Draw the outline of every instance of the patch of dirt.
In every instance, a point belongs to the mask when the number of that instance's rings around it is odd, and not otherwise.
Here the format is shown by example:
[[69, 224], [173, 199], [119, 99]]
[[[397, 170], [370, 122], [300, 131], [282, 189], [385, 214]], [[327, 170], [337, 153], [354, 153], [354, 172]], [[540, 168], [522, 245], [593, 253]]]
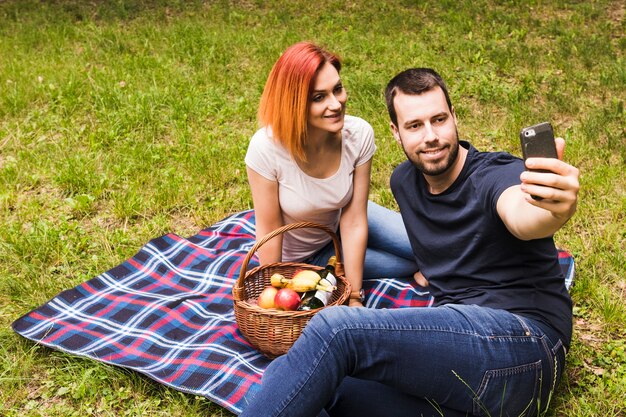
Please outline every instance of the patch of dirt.
[[608, 338], [605, 333], [603, 324], [599, 322], [593, 322], [584, 318], [576, 318], [574, 322], [574, 328], [578, 335], [579, 340], [584, 344], [594, 349], [599, 349], [601, 345], [607, 342]]
[[618, 25], [621, 25], [624, 19], [626, 7], [626, 3], [622, 1], [617, 1], [608, 7], [608, 15], [609, 19]]
[[199, 219], [191, 213], [175, 213], [170, 216], [169, 224], [172, 232], [180, 236], [186, 237], [194, 235], [198, 233], [202, 229], [209, 226], [200, 224]]

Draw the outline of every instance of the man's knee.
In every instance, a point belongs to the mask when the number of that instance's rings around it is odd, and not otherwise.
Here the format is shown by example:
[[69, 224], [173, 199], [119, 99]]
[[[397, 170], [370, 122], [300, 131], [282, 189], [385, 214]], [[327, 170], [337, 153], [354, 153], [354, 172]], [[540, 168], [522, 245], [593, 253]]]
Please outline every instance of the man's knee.
[[354, 314], [357, 309], [345, 306], [333, 306], [322, 310], [311, 319], [303, 331], [301, 338], [306, 339], [311, 339], [316, 343], [321, 343], [325, 345], [332, 343], [343, 343], [351, 332], [349, 330], [359, 318]]
[[312, 318], [307, 327], [322, 328], [333, 331], [344, 328], [346, 324], [351, 322], [350, 316], [352, 312], [350, 307], [344, 306], [334, 306], [327, 308], [325, 308], [318, 313]]

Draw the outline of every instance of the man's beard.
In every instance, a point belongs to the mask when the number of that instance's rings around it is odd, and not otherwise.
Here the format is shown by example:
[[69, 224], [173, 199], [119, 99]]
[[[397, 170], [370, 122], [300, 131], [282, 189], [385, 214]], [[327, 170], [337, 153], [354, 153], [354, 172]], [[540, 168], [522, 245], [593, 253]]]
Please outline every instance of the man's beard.
[[457, 158], [459, 152], [458, 129], [455, 133], [455, 141], [450, 144], [450, 151], [444, 160], [436, 164], [430, 163], [426, 163], [419, 159], [418, 154], [414, 154], [410, 155], [405, 149], [404, 146], [402, 147], [405, 154], [417, 169], [425, 175], [432, 176], [440, 175], [444, 173], [453, 165]]

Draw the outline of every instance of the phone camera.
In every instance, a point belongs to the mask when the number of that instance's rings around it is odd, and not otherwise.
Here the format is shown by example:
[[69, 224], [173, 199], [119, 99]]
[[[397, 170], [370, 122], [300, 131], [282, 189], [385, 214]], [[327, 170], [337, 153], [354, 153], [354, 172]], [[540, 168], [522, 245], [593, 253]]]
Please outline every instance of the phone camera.
[[524, 131], [524, 136], [527, 137], [534, 137], [536, 133], [534, 129], [529, 129]]

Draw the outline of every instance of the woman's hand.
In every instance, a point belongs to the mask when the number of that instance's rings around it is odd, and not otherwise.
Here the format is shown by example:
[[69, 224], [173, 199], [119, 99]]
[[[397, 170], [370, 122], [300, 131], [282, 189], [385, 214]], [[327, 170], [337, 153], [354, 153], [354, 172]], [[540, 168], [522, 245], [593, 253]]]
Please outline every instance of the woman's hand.
[[356, 299], [350, 299], [349, 302], [349, 307], [363, 307], [363, 305], [360, 300]]

